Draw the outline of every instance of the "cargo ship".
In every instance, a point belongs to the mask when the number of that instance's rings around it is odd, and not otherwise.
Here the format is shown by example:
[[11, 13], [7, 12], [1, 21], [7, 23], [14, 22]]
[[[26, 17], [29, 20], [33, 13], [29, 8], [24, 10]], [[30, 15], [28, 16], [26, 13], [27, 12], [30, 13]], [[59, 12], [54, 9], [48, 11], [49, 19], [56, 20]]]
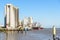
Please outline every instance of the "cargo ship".
[[37, 30], [43, 29], [43, 27], [32, 27], [32, 29]]

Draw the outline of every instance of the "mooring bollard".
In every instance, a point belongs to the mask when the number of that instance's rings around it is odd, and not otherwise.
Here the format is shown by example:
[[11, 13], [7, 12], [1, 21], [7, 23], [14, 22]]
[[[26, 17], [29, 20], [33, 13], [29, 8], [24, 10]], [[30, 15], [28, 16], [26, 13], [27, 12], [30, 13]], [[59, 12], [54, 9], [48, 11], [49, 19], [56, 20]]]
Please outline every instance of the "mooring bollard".
[[52, 30], [53, 32], [53, 40], [55, 40], [56, 36], [56, 29], [54, 25]]

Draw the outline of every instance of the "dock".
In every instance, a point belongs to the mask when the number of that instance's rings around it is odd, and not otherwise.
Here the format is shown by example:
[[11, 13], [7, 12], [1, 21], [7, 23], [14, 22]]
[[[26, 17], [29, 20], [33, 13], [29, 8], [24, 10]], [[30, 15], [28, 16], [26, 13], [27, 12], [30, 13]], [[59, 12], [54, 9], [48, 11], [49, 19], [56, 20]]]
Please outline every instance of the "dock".
[[25, 29], [16, 28], [12, 29], [3, 28], [0, 28], [0, 31], [21, 31]]

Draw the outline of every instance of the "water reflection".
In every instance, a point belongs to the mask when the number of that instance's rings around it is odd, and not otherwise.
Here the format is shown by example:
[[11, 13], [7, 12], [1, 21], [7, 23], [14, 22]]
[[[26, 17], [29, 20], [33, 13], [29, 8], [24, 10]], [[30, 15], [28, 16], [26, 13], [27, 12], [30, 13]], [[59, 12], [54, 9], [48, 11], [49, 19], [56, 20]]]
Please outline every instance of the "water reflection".
[[[49, 35], [47, 39], [47, 35], [39, 33], [38, 32], [40, 31], [28, 31], [24, 32], [26, 31], [21, 32], [20, 30], [20, 32], [16, 31], [7, 31], [6, 34], [6, 40], [46, 40], [49, 39]], [[35, 32], [36, 32], [36, 33], [35, 34]], [[45, 39], [43, 39], [43, 38], [44, 38]]]
[[6, 37], [5, 38], [6, 34], [4, 32], [0, 32], [0, 40], [7, 40], [5, 39]]
[[[50, 29], [46, 29], [42, 30], [36, 30], [30, 31], [26, 31], [26, 34], [25, 31], [21, 32], [22, 31], [17, 32], [19, 31], [10, 31], [4, 32], [0, 32], [0, 40], [52, 40], [52, 33]], [[60, 29], [58, 30], [57, 31], [57, 36], [59, 36], [60, 38]]]
[[17, 31], [7, 31], [6, 34], [6, 40], [18, 40], [19, 38], [19, 32]]

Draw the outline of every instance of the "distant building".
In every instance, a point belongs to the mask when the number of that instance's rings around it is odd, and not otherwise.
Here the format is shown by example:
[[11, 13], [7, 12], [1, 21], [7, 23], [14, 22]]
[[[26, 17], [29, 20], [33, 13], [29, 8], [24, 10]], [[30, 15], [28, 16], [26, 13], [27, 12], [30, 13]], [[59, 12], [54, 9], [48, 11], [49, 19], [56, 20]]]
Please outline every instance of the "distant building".
[[27, 27], [31, 28], [33, 23], [33, 21], [32, 17], [27, 17], [29, 18], [25, 17], [23, 21], [23, 27]]
[[19, 23], [19, 9], [11, 4], [7, 4], [5, 7], [5, 24], [6, 28], [11, 29], [9, 28], [14, 28], [18, 27]]
[[28, 17], [29, 25], [29, 27], [32, 27], [33, 22], [33, 18], [32, 17]]
[[26, 27], [28, 23], [28, 20], [26, 16], [23, 21], [23, 27]]
[[28, 17], [30, 23], [33, 23], [33, 18], [32, 17]]
[[0, 29], [1, 28], [3, 27], [4, 29], [4, 25], [0, 25]]

